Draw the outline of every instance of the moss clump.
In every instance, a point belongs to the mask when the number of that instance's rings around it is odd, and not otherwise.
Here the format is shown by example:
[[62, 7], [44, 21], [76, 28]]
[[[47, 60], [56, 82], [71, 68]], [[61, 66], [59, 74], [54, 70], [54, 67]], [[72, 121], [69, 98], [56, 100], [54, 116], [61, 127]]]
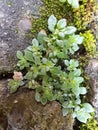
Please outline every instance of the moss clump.
[[68, 3], [63, 4], [57, 0], [42, 0], [44, 4], [44, 6], [40, 8], [40, 10], [41, 18], [35, 19], [33, 19], [33, 23], [32, 32], [34, 33], [38, 33], [39, 31], [39, 30], [43, 29], [47, 30], [47, 21], [50, 15], [54, 14], [55, 15], [57, 19], [66, 18], [67, 18], [68, 21], [69, 19], [68, 23], [72, 22], [70, 21], [71, 19], [71, 6], [67, 4]]
[[98, 125], [96, 120], [95, 119], [95, 115], [93, 113], [92, 116], [90, 119], [89, 118], [86, 124], [82, 124], [80, 127], [80, 130], [98, 130]]
[[67, 3], [68, 2], [62, 3], [58, 1], [60, 0], [42, 0], [44, 4], [43, 8], [42, 6], [40, 10], [41, 17], [37, 19], [33, 19], [33, 25], [32, 32], [33, 34], [37, 34], [39, 31], [39, 30], [43, 29], [47, 30], [47, 19], [48, 19], [50, 15], [54, 14], [55, 15], [57, 19], [66, 18], [68, 22], [69, 25], [73, 25], [77, 27], [78, 31], [82, 30], [82, 31], [86, 29], [87, 24], [91, 22], [92, 20], [92, 12], [94, 11], [95, 5], [95, 0], [80, 0], [80, 5], [79, 9], [73, 9], [72, 6]]
[[81, 36], [84, 36], [84, 40], [83, 44], [85, 48], [87, 54], [90, 55], [94, 55], [94, 54], [96, 51], [96, 43], [95, 45], [96, 39], [95, 41], [94, 36], [90, 30], [86, 31], [84, 33], [80, 33]]
[[95, 9], [95, 0], [80, 0], [80, 6], [78, 10], [73, 9], [73, 23], [78, 29], [79, 30], [85, 30], [87, 25], [93, 20], [92, 12], [93, 13]]

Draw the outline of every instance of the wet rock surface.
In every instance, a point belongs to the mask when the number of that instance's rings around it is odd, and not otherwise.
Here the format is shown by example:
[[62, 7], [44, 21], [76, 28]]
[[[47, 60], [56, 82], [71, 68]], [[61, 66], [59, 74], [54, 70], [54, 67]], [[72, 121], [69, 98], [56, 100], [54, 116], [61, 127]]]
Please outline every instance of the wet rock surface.
[[59, 103], [55, 101], [53, 102], [51, 102], [44, 106], [39, 103], [36, 102], [34, 96], [34, 92], [24, 88], [19, 89], [19, 91], [14, 94], [9, 94], [9, 92], [7, 86], [7, 82], [9, 81], [3, 80], [1, 81], [0, 82], [0, 130], [72, 130], [73, 120], [72, 120], [70, 115], [66, 117], [63, 117], [61, 113], [61, 107]]
[[26, 36], [25, 34], [29, 32], [32, 27], [31, 18], [32, 16], [36, 18], [40, 17], [39, 16], [39, 9], [42, 4], [41, 0], [0, 0], [0, 74], [3, 73], [10, 71], [16, 66], [16, 60], [17, 62], [16, 55], [16, 51], [18, 50], [22, 50], [26, 48], [26, 47], [31, 41], [30, 37]]

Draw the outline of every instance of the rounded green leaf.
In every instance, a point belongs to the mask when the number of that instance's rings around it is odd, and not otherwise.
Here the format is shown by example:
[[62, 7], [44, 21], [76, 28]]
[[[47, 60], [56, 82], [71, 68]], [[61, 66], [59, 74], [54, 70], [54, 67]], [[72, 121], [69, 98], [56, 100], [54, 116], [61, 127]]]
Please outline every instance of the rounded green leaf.
[[27, 50], [25, 50], [25, 56], [24, 56], [27, 61], [29, 61], [33, 62], [34, 58], [33, 60], [33, 53], [31, 51]]
[[56, 25], [57, 21], [56, 17], [53, 15], [51, 15], [48, 20], [48, 29], [52, 32], [53, 32]]
[[83, 106], [83, 107], [85, 110], [85, 111], [89, 113], [94, 112], [94, 108], [88, 103], [84, 103]]
[[59, 34], [59, 37], [64, 38], [65, 36], [66, 35], [62, 32], [59, 32], [58, 36]]
[[80, 109], [77, 113], [77, 119], [81, 122], [86, 123], [87, 122], [87, 118], [88, 119], [91, 117], [89, 113], [85, 112], [84, 109]]
[[36, 92], [35, 96], [35, 100], [38, 102], [40, 102], [41, 98], [40, 93]]
[[37, 39], [35, 37], [32, 41], [32, 43], [34, 46], [38, 46], [39, 44]]
[[71, 4], [73, 8], [79, 8], [79, 0], [67, 0], [69, 4]]
[[70, 111], [71, 110], [67, 108], [63, 108], [62, 111], [63, 116], [66, 116]]
[[75, 109], [76, 112], [80, 110], [80, 106], [76, 106]]
[[72, 26], [67, 26], [69, 27], [66, 27], [63, 31], [65, 35], [71, 34], [75, 33], [77, 29], [76, 28]]
[[64, 64], [67, 66], [69, 66], [69, 61], [68, 60], [64, 60]]
[[84, 81], [83, 77], [75, 77], [74, 80], [77, 80], [75, 81], [79, 84], [83, 82]]
[[78, 98], [76, 101], [76, 104], [80, 104], [81, 102], [82, 101]]
[[87, 91], [85, 87], [80, 87], [80, 94], [84, 94], [83, 95], [87, 93]]
[[79, 35], [73, 35], [75, 40], [74, 43], [78, 44], [82, 44], [84, 37]]
[[76, 118], [77, 116], [76, 112], [75, 111], [72, 115], [73, 118]]
[[81, 70], [79, 69], [75, 69], [74, 72], [75, 77], [76, 76], [80, 76], [81, 74]]
[[66, 19], [62, 19], [58, 21], [57, 26], [58, 29], [62, 29], [65, 28], [66, 24], [67, 26]]
[[39, 42], [39, 43], [43, 44], [47, 41], [44, 40], [47, 38], [47, 35], [45, 31], [43, 30], [41, 30], [38, 34], [37, 38]]
[[17, 51], [17, 57], [18, 59], [22, 59], [23, 57], [23, 53], [21, 51]]
[[42, 96], [40, 102], [41, 100], [41, 102], [44, 106], [47, 102], [47, 98], [43, 96]]

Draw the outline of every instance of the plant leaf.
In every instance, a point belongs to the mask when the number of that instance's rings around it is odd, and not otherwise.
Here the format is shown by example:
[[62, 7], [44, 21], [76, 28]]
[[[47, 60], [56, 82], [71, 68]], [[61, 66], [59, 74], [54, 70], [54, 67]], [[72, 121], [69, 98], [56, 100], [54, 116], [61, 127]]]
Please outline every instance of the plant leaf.
[[84, 103], [83, 106], [83, 107], [85, 110], [85, 111], [89, 113], [94, 112], [94, 108], [88, 103]]
[[40, 102], [41, 98], [41, 97], [40, 93], [36, 92], [35, 97], [36, 101], [39, 102]]
[[39, 43], [43, 44], [47, 41], [44, 40], [47, 38], [47, 34], [45, 34], [44, 29], [42, 32], [41, 30], [38, 34], [37, 38], [39, 42]]
[[87, 93], [87, 91], [85, 87], [80, 87], [80, 94], [84, 94], [83, 95]]
[[63, 31], [65, 35], [72, 34], [75, 32], [76, 32], [77, 29], [76, 28], [72, 26], [67, 26], [69, 27], [66, 27]]
[[67, 0], [69, 4], [71, 4], [73, 8], [79, 8], [79, 0]]
[[57, 26], [58, 29], [62, 29], [66, 27], [67, 23], [66, 24], [66, 19], [62, 19], [58, 21]]
[[33, 60], [33, 53], [31, 51], [27, 50], [23, 51], [25, 52], [25, 56], [24, 56], [27, 61], [29, 61], [33, 62], [34, 58]]
[[81, 70], [79, 69], [75, 69], [74, 72], [75, 77], [76, 76], [80, 76], [81, 74]]
[[41, 102], [44, 106], [47, 102], [47, 98], [43, 96], [41, 98]]
[[63, 116], [66, 116], [70, 111], [70, 109], [64, 108], [63, 107], [62, 112]]
[[23, 53], [21, 51], [17, 51], [17, 57], [18, 59], [22, 59], [23, 57]]
[[39, 44], [37, 39], [35, 37], [32, 41], [33, 46], [38, 46]]
[[57, 21], [56, 17], [53, 15], [51, 15], [48, 20], [48, 28], [52, 33], [54, 31]]
[[77, 113], [77, 119], [81, 122], [86, 123], [88, 118], [90, 118], [91, 117], [89, 113], [86, 112], [82, 109], [80, 109]]

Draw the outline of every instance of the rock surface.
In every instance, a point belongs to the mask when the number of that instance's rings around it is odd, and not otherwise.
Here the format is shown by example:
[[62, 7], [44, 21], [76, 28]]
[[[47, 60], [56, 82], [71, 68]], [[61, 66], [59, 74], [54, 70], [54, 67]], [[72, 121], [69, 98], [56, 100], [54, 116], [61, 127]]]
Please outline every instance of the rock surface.
[[36, 18], [39, 17], [39, 13], [38, 11], [40, 6], [42, 6], [42, 4], [41, 0], [0, 0], [0, 76], [3, 73], [10, 71], [16, 66], [16, 52], [17, 50], [21, 50], [25, 49], [27, 45], [31, 42], [31, 40], [28, 36], [24, 35], [29, 32], [32, 27], [31, 18], [32, 16]]
[[[98, 53], [96, 53], [95, 56], [96, 58], [95, 59], [91, 59], [89, 62], [87, 67], [86, 68], [86, 73], [90, 76], [89, 85], [90, 83], [90, 88], [89, 92], [88, 97], [91, 103], [92, 103], [96, 110], [96, 117], [98, 121]], [[93, 32], [96, 39], [97, 52], [98, 50], [98, 10], [97, 8], [94, 14], [94, 20], [91, 22], [90, 27]], [[96, 0], [96, 1], [98, 5], [98, 0]]]
[[61, 107], [59, 103], [55, 101], [53, 102], [51, 102], [44, 106], [39, 103], [36, 102], [34, 96], [34, 92], [29, 90], [25, 88], [23, 89], [21, 88], [17, 93], [13, 94], [9, 94], [9, 92], [7, 86], [7, 81], [2, 80], [1, 82], [0, 80], [0, 130], [72, 130], [73, 122], [70, 115], [66, 117], [63, 117], [61, 113]]
[[91, 60], [90, 60], [88, 65], [86, 69], [86, 73], [88, 74], [90, 78], [89, 83], [90, 87], [89, 94], [88, 93], [89, 97], [88, 97], [90, 101], [96, 109], [96, 116], [98, 120], [98, 59], [93, 59]]
[[[97, 49], [98, 51], [98, 8], [96, 8], [95, 12], [93, 14], [93, 20], [90, 24], [90, 28], [92, 31], [94, 35], [96, 40]], [[98, 0], [96, 0], [96, 6], [98, 4]]]

